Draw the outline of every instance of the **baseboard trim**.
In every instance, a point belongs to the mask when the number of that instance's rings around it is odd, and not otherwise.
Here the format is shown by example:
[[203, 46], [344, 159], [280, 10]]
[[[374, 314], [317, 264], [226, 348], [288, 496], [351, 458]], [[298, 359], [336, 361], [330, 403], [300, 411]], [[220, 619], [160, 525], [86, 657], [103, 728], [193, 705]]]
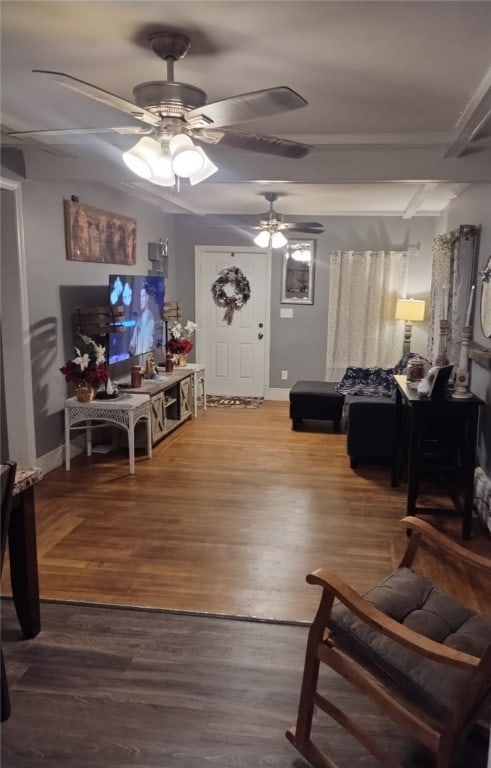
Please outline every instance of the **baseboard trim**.
[[[44, 455], [37, 457], [36, 465], [45, 474], [63, 465], [65, 453], [64, 445], [60, 445], [55, 449]], [[85, 449], [85, 439], [82, 435], [70, 441], [70, 455], [71, 459], [81, 454]]]
[[265, 397], [266, 400], [271, 400], [282, 401], [289, 402], [289, 397], [290, 387], [287, 388], [269, 388], [266, 390]]

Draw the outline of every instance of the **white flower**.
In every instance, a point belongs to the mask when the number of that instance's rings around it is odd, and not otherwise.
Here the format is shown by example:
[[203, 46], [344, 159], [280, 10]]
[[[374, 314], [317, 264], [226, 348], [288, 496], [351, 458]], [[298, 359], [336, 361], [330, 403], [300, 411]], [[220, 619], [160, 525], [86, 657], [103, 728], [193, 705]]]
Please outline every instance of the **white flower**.
[[74, 358], [72, 362], [80, 367], [82, 373], [88, 366], [90, 361], [88, 353], [81, 355], [79, 350], [75, 348], [78, 353], [78, 356]]
[[177, 340], [186, 339], [190, 339], [190, 338], [198, 327], [198, 326], [195, 322], [188, 320], [184, 327], [179, 323], [175, 324], [170, 330], [170, 334], [173, 338]]
[[171, 336], [175, 339], [178, 340], [182, 339], [183, 333], [183, 328], [181, 324], [182, 323], [178, 323], [172, 327], [170, 331]]
[[185, 330], [188, 334], [188, 338], [193, 335], [193, 334], [198, 327], [198, 324], [192, 321], [188, 320], [185, 326]]
[[105, 362], [105, 348], [101, 345], [99, 345], [95, 344], [96, 360], [96, 365], [100, 364]]

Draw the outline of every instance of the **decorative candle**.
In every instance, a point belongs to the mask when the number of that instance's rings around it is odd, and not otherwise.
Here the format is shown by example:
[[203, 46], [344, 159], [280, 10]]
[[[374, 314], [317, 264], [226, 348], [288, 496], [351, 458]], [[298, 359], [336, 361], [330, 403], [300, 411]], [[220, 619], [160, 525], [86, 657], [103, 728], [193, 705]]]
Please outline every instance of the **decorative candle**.
[[470, 326], [472, 308], [474, 291], [475, 289], [475, 285], [472, 285], [469, 300], [465, 324], [465, 326]]

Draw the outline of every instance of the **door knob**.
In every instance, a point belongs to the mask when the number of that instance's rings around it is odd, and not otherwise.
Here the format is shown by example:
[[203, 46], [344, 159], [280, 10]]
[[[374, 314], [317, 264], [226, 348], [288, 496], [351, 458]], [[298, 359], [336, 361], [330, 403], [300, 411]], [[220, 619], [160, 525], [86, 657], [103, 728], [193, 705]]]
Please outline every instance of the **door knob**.
[[258, 333], [258, 339], [261, 340], [263, 339], [264, 334], [260, 333]]

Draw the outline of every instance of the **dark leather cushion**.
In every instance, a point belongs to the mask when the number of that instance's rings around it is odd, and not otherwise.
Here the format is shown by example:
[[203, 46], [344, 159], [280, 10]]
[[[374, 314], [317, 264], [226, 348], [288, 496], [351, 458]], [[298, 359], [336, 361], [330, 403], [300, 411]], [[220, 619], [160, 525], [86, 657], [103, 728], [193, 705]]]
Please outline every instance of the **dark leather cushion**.
[[344, 402], [344, 395], [336, 391], [336, 384], [329, 382], [302, 380], [295, 383], [289, 392], [290, 410], [290, 418], [297, 419], [324, 419], [341, 420]]
[[[440, 719], [451, 711], [469, 679], [471, 673], [449, 665], [427, 659], [391, 640], [372, 628], [340, 603], [333, 608], [329, 627], [346, 647], [359, 658], [366, 659], [385, 674], [398, 686], [410, 694], [415, 703], [432, 716]], [[365, 599], [379, 608], [382, 612], [417, 632], [440, 643], [479, 657], [483, 655], [491, 641], [491, 619], [477, 614], [435, 586], [425, 577], [406, 568], [400, 568], [365, 595]], [[490, 703], [488, 696], [486, 709], [489, 715]]]

